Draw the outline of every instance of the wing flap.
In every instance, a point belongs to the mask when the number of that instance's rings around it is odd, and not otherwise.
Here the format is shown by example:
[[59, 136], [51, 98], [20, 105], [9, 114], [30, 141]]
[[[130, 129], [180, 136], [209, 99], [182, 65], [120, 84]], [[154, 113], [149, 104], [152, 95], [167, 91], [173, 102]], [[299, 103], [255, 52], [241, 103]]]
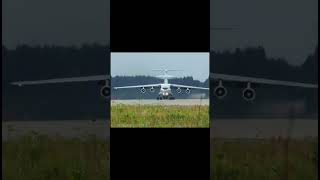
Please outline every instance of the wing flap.
[[244, 76], [240, 76], [224, 74], [212, 73], [210, 74], [210, 78], [227, 81], [242, 82], [248, 82], [262, 84], [274, 85], [287, 86], [299, 87], [308, 88], [318, 88], [318, 86], [317, 84], [313, 84], [296, 82], [288, 81], [274, 80], [262, 78], [256, 78]]

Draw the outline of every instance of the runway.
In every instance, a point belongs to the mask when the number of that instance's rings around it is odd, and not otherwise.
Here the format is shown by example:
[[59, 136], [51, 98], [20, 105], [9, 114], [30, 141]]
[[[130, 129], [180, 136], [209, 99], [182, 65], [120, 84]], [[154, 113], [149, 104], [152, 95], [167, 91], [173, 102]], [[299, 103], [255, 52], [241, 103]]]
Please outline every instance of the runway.
[[90, 120], [58, 120], [56, 121], [12, 121], [2, 122], [2, 141], [5, 141], [25, 136], [26, 135], [30, 135], [35, 133], [41, 135], [46, 135], [51, 137], [55, 137], [56, 135], [61, 136], [67, 138], [86, 137], [87, 136], [94, 135], [98, 138], [106, 139], [110, 137], [110, 121], [104, 120], [98, 120], [94, 121]]
[[123, 104], [130, 105], [175, 105], [188, 106], [201, 105], [208, 106], [209, 104], [209, 99], [182, 99], [168, 100], [144, 99], [138, 100], [140, 99], [134, 99], [130, 100], [111, 100], [111, 105]]
[[[53, 136], [59, 135], [67, 138], [82, 137], [88, 135], [95, 135], [100, 138], [106, 139], [110, 137], [110, 121], [102, 120], [98, 120], [94, 121], [90, 120], [60, 120], [58, 121], [14, 121], [2, 122], [2, 141], [5, 141], [9, 139], [14, 139], [35, 132], [39, 134]], [[288, 133], [289, 121], [285, 119], [253, 119], [249, 120], [237, 119], [227, 119], [221, 120], [217, 120], [211, 121], [210, 137], [225, 138], [268, 138], [281, 136], [286, 137]], [[291, 126], [291, 137], [295, 138], [318, 137], [318, 120], [296, 119]]]

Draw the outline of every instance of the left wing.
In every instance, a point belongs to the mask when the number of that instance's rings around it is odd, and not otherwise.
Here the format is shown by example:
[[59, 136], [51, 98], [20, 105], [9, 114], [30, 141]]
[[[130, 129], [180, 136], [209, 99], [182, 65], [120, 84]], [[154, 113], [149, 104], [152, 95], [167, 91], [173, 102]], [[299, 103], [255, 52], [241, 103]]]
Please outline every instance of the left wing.
[[160, 84], [149, 84], [145, 85], [140, 85], [128, 86], [114, 87], [114, 89], [122, 89], [135, 88], [139, 88], [154, 87], [158, 87], [162, 85]]
[[270, 79], [258, 78], [244, 76], [240, 76], [224, 74], [214, 73], [210, 73], [210, 78], [211, 78], [224, 81], [243, 82], [244, 83], [248, 82], [252, 83], [261, 84], [275, 85], [286, 86], [298, 87], [309, 88], [318, 88], [318, 84], [313, 84], [296, 82], [288, 81], [274, 80]]
[[15, 85], [21, 86], [26, 85], [31, 85], [44, 84], [61, 83], [79, 82], [94, 81], [98, 81], [111, 79], [109, 75], [97, 75], [95, 76], [89, 76], [77, 77], [65, 78], [49, 79], [45, 80], [29, 81], [21, 81], [13, 82], [10, 84]]
[[178, 88], [180, 87], [181, 88], [198, 89], [205, 90], [209, 90], [209, 88], [200, 87], [190, 86], [175, 84], [170, 84], [170, 86]]

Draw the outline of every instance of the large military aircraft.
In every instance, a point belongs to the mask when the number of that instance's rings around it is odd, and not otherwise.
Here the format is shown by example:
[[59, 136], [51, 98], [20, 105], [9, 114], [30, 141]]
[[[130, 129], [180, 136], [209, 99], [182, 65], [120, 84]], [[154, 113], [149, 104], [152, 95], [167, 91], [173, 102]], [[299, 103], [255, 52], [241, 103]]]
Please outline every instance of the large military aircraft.
[[176, 98], [173, 96], [172, 89], [176, 89], [177, 94], [178, 93], [182, 93], [182, 89], [185, 89], [185, 93], [190, 95], [191, 89], [209, 90], [209, 88], [201, 87], [190, 86], [184, 85], [168, 83], [170, 82], [167, 80], [174, 78], [174, 76], [168, 74], [169, 71], [180, 71], [178, 70], [159, 69], [155, 69], [152, 71], [162, 71], [163, 73], [163, 75], [156, 76], [156, 77], [164, 80], [163, 83], [158, 84], [154, 84], [138, 85], [130, 86], [114, 87], [114, 89], [121, 89], [136, 88], [140, 88], [141, 92], [142, 93], [146, 93], [146, 88], [149, 88], [149, 91], [153, 93], [154, 91], [155, 93], [155, 88], [160, 88], [157, 99], [159, 100], [166, 99], [172, 100]]
[[[245, 100], [250, 101], [254, 100], [256, 96], [255, 90], [253, 89], [253, 85], [271, 85], [284, 86], [306, 88], [318, 88], [318, 84], [312, 84], [296, 82], [288, 81], [284, 81], [268, 79], [251, 77], [234, 75], [214, 73], [210, 73], [210, 79], [218, 83], [214, 88], [213, 92], [215, 96], [221, 99], [227, 95], [227, 90], [222, 83], [227, 82], [233, 82], [247, 85], [242, 92], [242, 96]], [[103, 82], [104, 84], [101, 89], [101, 95], [106, 98], [110, 97], [110, 75], [98, 75], [96, 76], [77, 77], [65, 78], [51, 79], [47, 80], [29, 81], [22, 81], [14, 82], [11, 84], [20, 86], [29, 85], [47, 84], [56, 83], [84, 82], [93, 81]], [[173, 77], [167, 74], [168, 70], [164, 70], [165, 74], [157, 77], [164, 79], [164, 83], [160, 84], [153, 84], [132, 86], [118, 87], [114, 87], [115, 89], [128, 88], [141, 88], [140, 91], [145, 94], [147, 87], [150, 92], [154, 92], [155, 88], [159, 86], [160, 90], [158, 98], [166, 98], [173, 99], [171, 88], [175, 89], [177, 93], [181, 93], [183, 88], [186, 93], [190, 93], [190, 89], [199, 89], [208, 90], [209, 88], [189, 86], [176, 84], [171, 84], [167, 81]], [[162, 69], [158, 71], [163, 71]]]
[[[284, 81], [267, 79], [234, 75], [214, 73], [210, 73], [210, 79], [219, 83], [214, 87], [213, 92], [215, 96], [221, 99], [227, 95], [227, 90], [223, 84], [225, 82], [233, 82], [246, 85], [242, 92], [242, 96], [245, 100], [250, 101], [255, 100], [256, 94], [253, 86], [258, 85], [273, 85], [294, 87], [307, 88], [318, 88], [318, 84], [312, 84], [296, 82]], [[62, 78], [45, 80], [31, 81], [22, 81], [14, 82], [11, 84], [20, 86], [29, 85], [45, 84], [58, 83], [83, 82], [92, 81], [97, 81], [103, 85], [100, 91], [101, 95], [106, 98], [110, 98], [110, 75], [98, 75], [94, 76], [76, 77], [66, 78]], [[183, 88], [186, 93], [190, 93], [190, 89], [199, 89], [208, 90], [208, 88], [200, 87], [189, 86], [174, 84], [170, 84], [167, 80], [173, 77], [167, 74], [168, 70], [166, 70], [164, 75], [157, 77], [164, 79], [164, 83], [160, 84], [154, 84], [133, 86], [119, 87], [115, 87], [115, 89], [128, 88], [141, 88], [141, 92], [145, 93], [147, 87], [152, 93], [155, 89], [155, 87], [160, 87], [158, 99], [165, 98], [173, 99], [171, 88], [175, 88], [177, 93], [181, 93]], [[219, 31], [234, 30], [238, 28], [226, 27], [216, 27], [214, 28], [210, 28], [210, 30], [215, 31]]]

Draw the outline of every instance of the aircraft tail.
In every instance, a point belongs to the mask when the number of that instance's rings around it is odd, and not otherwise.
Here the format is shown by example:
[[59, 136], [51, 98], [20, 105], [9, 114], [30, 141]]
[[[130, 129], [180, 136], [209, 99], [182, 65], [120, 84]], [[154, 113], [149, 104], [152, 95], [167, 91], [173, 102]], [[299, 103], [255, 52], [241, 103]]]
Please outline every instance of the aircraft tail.
[[152, 71], [158, 71], [163, 72], [163, 75], [160, 75], [156, 76], [157, 78], [164, 79], [172, 79], [177, 77], [168, 74], [169, 70], [170, 72], [175, 71], [181, 71], [183, 70], [175, 69], [152, 69]]
[[158, 77], [156, 78], [165, 79], [172, 79], [177, 77], [170, 75], [159, 75], [155, 77]]
[[177, 71], [181, 71], [183, 70], [175, 69], [152, 69], [152, 71], [156, 71], [167, 72]]

